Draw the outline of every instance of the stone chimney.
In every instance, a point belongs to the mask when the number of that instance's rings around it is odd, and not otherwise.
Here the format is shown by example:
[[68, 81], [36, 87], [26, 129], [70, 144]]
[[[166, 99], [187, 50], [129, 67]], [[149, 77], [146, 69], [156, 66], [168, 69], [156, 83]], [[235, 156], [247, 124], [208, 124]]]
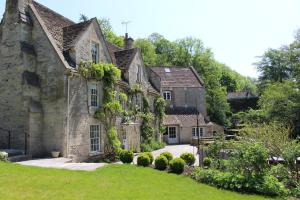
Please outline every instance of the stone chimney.
[[20, 13], [25, 14], [28, 8], [28, 5], [32, 3], [32, 0], [6, 0], [6, 6], [4, 18], [5, 21], [5, 18], [8, 18], [13, 21], [18, 22], [20, 15]]
[[130, 37], [128, 37], [128, 33], [125, 34], [124, 43], [124, 47], [125, 49], [129, 49], [133, 48], [134, 40]]

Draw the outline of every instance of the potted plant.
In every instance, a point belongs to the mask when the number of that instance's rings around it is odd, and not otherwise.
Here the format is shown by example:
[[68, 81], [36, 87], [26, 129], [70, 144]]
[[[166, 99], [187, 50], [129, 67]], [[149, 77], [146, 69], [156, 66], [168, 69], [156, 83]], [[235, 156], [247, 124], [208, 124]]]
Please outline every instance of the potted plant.
[[57, 150], [55, 150], [51, 152], [52, 159], [53, 158], [58, 158], [60, 154], [61, 153]]

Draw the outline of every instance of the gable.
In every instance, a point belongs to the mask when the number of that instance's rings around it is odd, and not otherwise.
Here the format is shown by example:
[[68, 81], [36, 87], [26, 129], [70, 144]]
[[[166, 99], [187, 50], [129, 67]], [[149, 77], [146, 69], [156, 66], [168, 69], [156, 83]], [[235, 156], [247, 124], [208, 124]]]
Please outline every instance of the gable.
[[75, 44], [74, 49], [76, 53], [76, 63], [79, 64], [81, 60], [85, 60], [87, 61], [91, 60], [91, 46], [92, 42], [97, 43], [99, 46], [99, 61], [101, 62], [112, 63], [112, 60], [109, 53], [105, 40], [100, 28], [96, 19], [92, 19], [85, 29], [81, 29], [81, 33], [77, 34], [78, 39], [74, 42]]
[[[90, 43], [91, 42], [87, 43], [87, 38], [92, 36], [95, 40], [99, 41], [99, 45], [101, 54], [99, 55], [100, 61], [105, 62], [111, 62], [111, 58], [108, 50], [102, 33], [99, 25], [96, 19], [94, 18], [86, 22], [76, 24], [76, 23], [71, 20], [44, 6], [34, 1], [31, 6], [37, 16], [40, 20], [42, 26], [52, 44], [61, 58], [66, 67], [69, 68], [70, 66], [75, 67], [74, 64], [79, 63], [81, 59], [84, 60], [91, 60], [90, 51]], [[70, 53], [69, 50], [74, 48], [80, 51], [79, 56], [73, 54], [73, 52]], [[90, 27], [93, 27], [93, 30], [90, 30]]]

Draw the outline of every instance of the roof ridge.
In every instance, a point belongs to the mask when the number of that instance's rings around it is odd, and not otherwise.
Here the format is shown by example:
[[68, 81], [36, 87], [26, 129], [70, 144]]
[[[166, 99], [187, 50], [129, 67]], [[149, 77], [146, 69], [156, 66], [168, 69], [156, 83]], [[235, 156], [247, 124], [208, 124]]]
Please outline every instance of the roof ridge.
[[33, 1], [33, 3], [39, 5], [37, 6], [43, 7], [43, 8], [48, 10], [52, 12], [58, 16], [59, 16], [70, 22], [74, 24], [76, 24], [76, 22], [74, 22], [74, 21], [70, 19], [55, 11], [44, 5], [37, 2], [38, 1]]

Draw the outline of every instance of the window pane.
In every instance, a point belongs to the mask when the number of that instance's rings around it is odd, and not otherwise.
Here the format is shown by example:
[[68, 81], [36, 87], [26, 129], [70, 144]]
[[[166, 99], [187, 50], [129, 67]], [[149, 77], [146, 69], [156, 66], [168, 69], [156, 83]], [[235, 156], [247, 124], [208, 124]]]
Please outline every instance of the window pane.
[[98, 125], [91, 125], [90, 128], [90, 151], [93, 152], [99, 152], [100, 150], [100, 126]]
[[98, 59], [98, 44], [94, 43], [92, 43], [91, 48], [92, 60], [94, 63], [98, 63], [99, 62]]
[[91, 89], [91, 106], [96, 107], [98, 106], [98, 94], [97, 89]]

